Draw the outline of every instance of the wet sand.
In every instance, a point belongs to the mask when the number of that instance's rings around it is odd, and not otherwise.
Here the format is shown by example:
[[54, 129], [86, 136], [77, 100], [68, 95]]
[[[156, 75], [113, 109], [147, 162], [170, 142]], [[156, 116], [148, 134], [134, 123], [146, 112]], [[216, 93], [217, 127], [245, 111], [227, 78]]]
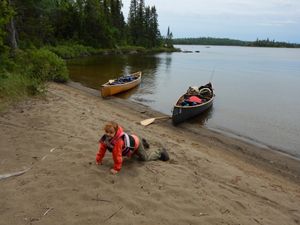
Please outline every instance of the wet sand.
[[[158, 121], [147, 127], [141, 126], [139, 122], [144, 119], [162, 115], [145, 106], [116, 98], [101, 99], [93, 90], [81, 87], [79, 91], [74, 83], [69, 86], [50, 83], [45, 97], [31, 99], [15, 105], [0, 114], [0, 225], [27, 224], [136, 224], [263, 224], [300, 224], [300, 161], [280, 153], [243, 142], [203, 128], [195, 128], [190, 124], [184, 124], [174, 127], [169, 120]], [[139, 135], [147, 139], [153, 149], [162, 145], [168, 149], [171, 160], [167, 162], [157, 161], [143, 163], [133, 160], [126, 160], [120, 173], [112, 176], [109, 171], [113, 163], [110, 153], [106, 154], [103, 165], [95, 166], [95, 156], [98, 149], [98, 140], [102, 133], [102, 128], [106, 121], [117, 121], [128, 131]]]

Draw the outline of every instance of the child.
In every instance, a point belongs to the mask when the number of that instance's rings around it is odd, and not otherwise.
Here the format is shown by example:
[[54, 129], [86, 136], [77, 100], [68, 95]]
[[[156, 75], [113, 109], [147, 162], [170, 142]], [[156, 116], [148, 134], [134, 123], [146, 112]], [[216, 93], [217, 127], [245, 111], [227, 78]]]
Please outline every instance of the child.
[[96, 161], [97, 165], [102, 164], [102, 160], [107, 150], [111, 152], [114, 162], [114, 167], [109, 171], [113, 174], [117, 174], [120, 171], [122, 166], [123, 156], [131, 157], [136, 154], [139, 158], [139, 159], [143, 161], [160, 160], [165, 161], [169, 160], [169, 155], [165, 149], [159, 149], [153, 152], [149, 153], [145, 150], [143, 144], [144, 144], [146, 148], [150, 146], [148, 144], [143, 138], [142, 143], [140, 138], [135, 135], [129, 135], [123, 131], [122, 127], [117, 124], [118, 123], [112, 122], [108, 122], [104, 127], [105, 134], [101, 138], [99, 141], [99, 150], [96, 156]]

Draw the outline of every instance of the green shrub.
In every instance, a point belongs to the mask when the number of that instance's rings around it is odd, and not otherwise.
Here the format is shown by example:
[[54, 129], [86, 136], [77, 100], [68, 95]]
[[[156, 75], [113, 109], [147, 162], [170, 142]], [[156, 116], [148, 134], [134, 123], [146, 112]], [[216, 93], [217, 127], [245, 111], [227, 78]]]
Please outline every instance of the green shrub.
[[37, 78], [42, 80], [45, 81], [66, 82], [68, 79], [68, 72], [67, 67], [65, 61], [53, 53], [48, 50], [44, 49], [39, 49], [41, 50], [33, 51], [32, 54], [32, 60], [31, 58], [32, 68], [31, 75], [38, 76]]
[[21, 99], [28, 96], [39, 94], [44, 92], [45, 88], [45, 82], [50, 81], [60, 82], [64, 82], [68, 80], [68, 72], [65, 61], [57, 56], [57, 55], [45, 49], [41, 49], [37, 50], [21, 51], [17, 51], [15, 58], [9, 58], [2, 55], [0, 65], [0, 108], [4, 108], [3, 106], [10, 102]]
[[65, 59], [73, 58], [77, 55], [76, 54], [72, 47], [66, 46], [59, 46], [55, 47], [53, 46], [50, 46], [46, 47], [46, 48], [60, 57], [64, 58]]
[[129, 53], [135, 52], [140, 53], [145, 53], [146, 51], [147, 50], [143, 47], [137, 46], [123, 46], [119, 48], [119, 50], [126, 54]]
[[99, 50], [92, 47], [90, 47], [78, 44], [67, 44], [63, 45], [53, 46], [48, 46], [46, 47], [48, 50], [65, 59], [67, 59], [85, 56], [93, 55], [102, 53], [102, 51], [101, 49]]
[[68, 72], [65, 61], [50, 51], [46, 49], [40, 49], [38, 50], [31, 50], [18, 56], [18, 60], [19, 72], [33, 79], [40, 81], [41, 83], [46, 81], [65, 82], [68, 80]]

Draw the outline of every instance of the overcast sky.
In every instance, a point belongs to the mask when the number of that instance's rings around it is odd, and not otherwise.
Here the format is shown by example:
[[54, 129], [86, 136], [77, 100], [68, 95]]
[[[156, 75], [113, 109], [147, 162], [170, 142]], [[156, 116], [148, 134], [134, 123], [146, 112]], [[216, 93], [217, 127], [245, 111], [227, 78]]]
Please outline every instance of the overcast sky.
[[[253, 41], [257, 38], [263, 39], [269, 38], [271, 40], [300, 43], [300, 0], [208, 0], [145, 0], [145, 6], [155, 6], [158, 14], [159, 26], [162, 36], [166, 35], [168, 26], [169, 26], [175, 38], [188, 37], [208, 37], [228, 38]], [[123, 4], [123, 11], [125, 18], [127, 18], [130, 4], [130, 0], [122, 0]]]

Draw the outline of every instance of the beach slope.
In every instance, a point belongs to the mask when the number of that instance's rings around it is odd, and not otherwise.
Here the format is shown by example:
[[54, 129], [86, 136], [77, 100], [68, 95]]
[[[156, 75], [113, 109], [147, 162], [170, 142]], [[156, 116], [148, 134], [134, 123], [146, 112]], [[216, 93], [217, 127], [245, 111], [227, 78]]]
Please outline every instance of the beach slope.
[[[186, 124], [174, 127], [169, 120], [158, 121], [145, 128], [139, 122], [150, 117], [161, 115], [142, 105], [115, 98], [103, 99], [91, 90], [85, 90], [59, 84], [49, 83], [46, 95], [40, 98], [30, 99], [11, 107], [0, 115], [0, 225], [36, 224], [50, 225], [59, 224], [85, 225], [106, 224], [173, 224], [206, 224], [281, 225], [285, 224], [294, 225], [300, 224], [300, 193], [299, 176], [300, 170], [299, 161], [283, 155], [218, 134], [203, 128], [195, 130], [192, 125]], [[95, 156], [98, 150], [98, 141], [102, 133], [103, 124], [113, 119], [127, 130], [147, 139], [152, 149], [162, 146], [168, 149], [171, 158], [169, 162], [155, 161], [145, 163], [132, 160], [125, 160], [121, 172], [112, 176], [109, 171], [113, 164], [111, 153], [107, 153], [101, 166], [95, 165]]]

